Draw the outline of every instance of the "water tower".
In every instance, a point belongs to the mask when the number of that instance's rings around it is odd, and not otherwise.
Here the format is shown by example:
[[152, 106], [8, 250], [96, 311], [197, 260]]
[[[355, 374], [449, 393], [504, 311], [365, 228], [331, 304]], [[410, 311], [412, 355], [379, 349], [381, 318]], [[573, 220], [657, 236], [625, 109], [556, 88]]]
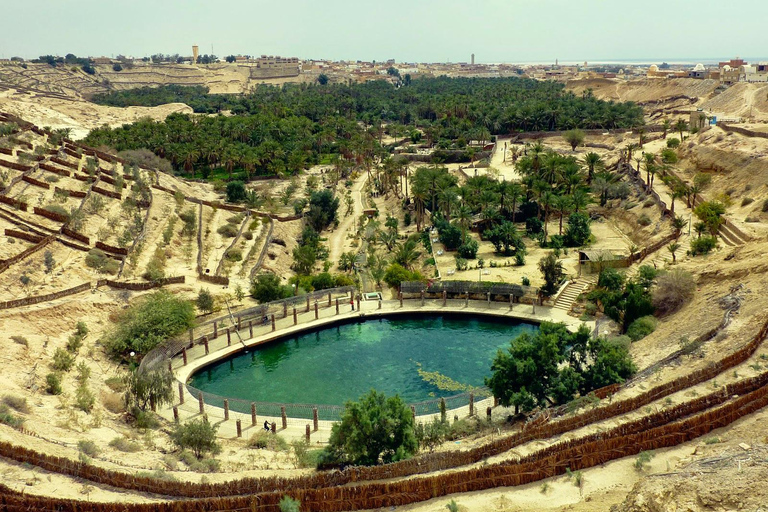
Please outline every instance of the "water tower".
[[193, 56], [192, 60], [192, 64], [196, 64], [198, 60], [199, 54], [199, 48], [197, 45], [193, 45], [192, 50]]
[[473, 52], [471, 55], [471, 65], [474, 65], [475, 63], [475, 55]]

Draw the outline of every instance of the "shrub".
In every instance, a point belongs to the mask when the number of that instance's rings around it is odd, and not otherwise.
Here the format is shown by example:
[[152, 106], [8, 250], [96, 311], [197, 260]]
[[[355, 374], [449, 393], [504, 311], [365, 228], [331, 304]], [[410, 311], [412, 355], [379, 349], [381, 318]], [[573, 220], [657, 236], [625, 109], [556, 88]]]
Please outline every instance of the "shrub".
[[657, 284], [653, 291], [653, 304], [659, 317], [676, 312], [686, 302], [692, 298], [696, 287], [693, 277], [691, 274], [682, 270], [677, 269], [670, 272], [661, 274], [657, 279]]
[[662, 150], [661, 155], [662, 162], [669, 164], [673, 164], [677, 163], [678, 159], [677, 153], [671, 148], [667, 148]]
[[58, 395], [62, 393], [61, 380], [59, 373], [49, 373], [46, 377], [46, 392], [52, 395]]
[[81, 384], [76, 390], [75, 397], [75, 406], [85, 412], [90, 413], [93, 408], [95, 402], [95, 398], [93, 394], [87, 387], [85, 384]]
[[24, 420], [23, 419], [13, 415], [10, 411], [9, 407], [3, 404], [0, 404], [0, 423], [6, 424], [13, 427], [19, 427], [23, 424]]
[[522, 287], [523, 286], [529, 287], [530, 285], [530, 279], [528, 278], [529, 277], [523, 276], [521, 280]]
[[372, 390], [356, 402], [347, 402], [340, 422], [333, 425], [328, 445], [324, 451], [327, 460], [331, 459], [365, 465], [374, 465], [380, 462], [388, 463], [406, 459], [413, 455], [418, 448], [414, 430], [414, 421], [409, 407], [399, 396], [389, 397]]
[[131, 350], [139, 354], [144, 354], [153, 348], [159, 343], [188, 329], [193, 326], [195, 318], [194, 308], [191, 303], [164, 290], [146, 296], [119, 315], [116, 328], [105, 337], [105, 346], [112, 357], [125, 357]]
[[246, 192], [244, 184], [242, 181], [233, 181], [226, 184], [226, 200], [231, 203], [244, 201], [246, 198]]
[[742, 199], [741, 205], [742, 207], [746, 206], [754, 202], [754, 199], [750, 197], [746, 197]]
[[127, 374], [122, 378], [126, 389], [124, 397], [125, 404], [129, 406], [129, 408], [144, 411], [153, 402], [159, 406], [172, 401], [174, 396], [172, 386], [174, 379], [172, 373], [166, 369], [148, 372], [142, 372], [135, 370]]
[[13, 341], [13, 342], [22, 345], [26, 347], [28, 347], [28, 340], [23, 336], [18, 335], [14, 335], [9, 338]]
[[115, 274], [119, 269], [119, 263], [115, 260], [109, 257], [100, 249], [95, 248], [90, 250], [86, 256], [85, 261], [87, 266], [105, 274]]
[[715, 236], [704, 236], [691, 240], [690, 245], [690, 251], [691, 255], [695, 256], [700, 254], [705, 255], [712, 251], [717, 245], [717, 240]]
[[264, 430], [260, 430], [249, 438], [246, 446], [250, 448], [261, 449], [266, 449], [272, 451], [287, 451], [289, 446], [286, 440], [280, 436], [278, 436]]
[[669, 137], [671, 138], [668, 138], [666, 143], [668, 148], [676, 148], [680, 146], [680, 139], [673, 137]]
[[458, 248], [458, 253], [460, 257], [467, 259], [475, 259], [478, 251], [479, 245], [477, 241], [468, 237], [463, 244]]
[[68, 372], [72, 367], [74, 363], [74, 356], [59, 346], [54, 353], [53, 357], [52, 368], [57, 371]]
[[300, 512], [300, 502], [286, 495], [282, 497], [279, 503], [280, 512]]
[[179, 218], [183, 221], [184, 225], [182, 229], [182, 236], [191, 236], [195, 234], [197, 230], [197, 217], [194, 208], [189, 208], [189, 209], [179, 214]]
[[204, 313], [209, 313], [213, 312], [214, 306], [214, 302], [213, 295], [206, 289], [201, 288], [198, 294], [196, 301], [196, 305], [199, 310]]
[[96, 444], [91, 440], [80, 440], [77, 444], [79, 451], [90, 457], [94, 457], [100, 453], [100, 450]]
[[271, 273], [264, 273], [256, 276], [251, 282], [250, 292], [252, 297], [260, 303], [264, 303], [289, 297], [293, 294], [293, 290], [290, 286], [282, 284], [280, 277]]
[[225, 256], [227, 260], [233, 262], [237, 262], [242, 260], [242, 250], [238, 248], [234, 247], [226, 251]]
[[591, 236], [590, 224], [590, 220], [588, 216], [582, 213], [572, 213], [568, 219], [568, 223], [564, 238], [564, 244], [569, 247], [580, 247], [587, 243]]
[[5, 395], [2, 400], [4, 404], [10, 407], [19, 412], [26, 414], [30, 412], [30, 409], [26, 399], [24, 398], [11, 395]]
[[141, 447], [139, 444], [124, 437], [116, 437], [109, 442], [109, 446], [120, 451], [125, 452], [131, 453], [141, 451]]
[[207, 421], [203, 419], [190, 421], [182, 425], [178, 425], [171, 431], [170, 435], [171, 441], [181, 449], [190, 449], [198, 459], [201, 459], [203, 454], [209, 452], [215, 454], [219, 453], [221, 450], [216, 440], [216, 434], [217, 426], [213, 426]]
[[55, 265], [55, 260], [53, 254], [49, 249], [44, 252], [44, 259], [45, 273], [51, 273]]
[[652, 316], [645, 316], [638, 319], [631, 323], [627, 331], [627, 335], [633, 342], [638, 341], [654, 331], [657, 325], [657, 320]]
[[226, 238], [233, 238], [237, 235], [238, 231], [238, 227], [232, 224], [224, 224], [217, 229], [217, 232], [222, 236]]
[[649, 226], [652, 222], [651, 218], [646, 214], [642, 214], [638, 219], [638, 224], [645, 227]]

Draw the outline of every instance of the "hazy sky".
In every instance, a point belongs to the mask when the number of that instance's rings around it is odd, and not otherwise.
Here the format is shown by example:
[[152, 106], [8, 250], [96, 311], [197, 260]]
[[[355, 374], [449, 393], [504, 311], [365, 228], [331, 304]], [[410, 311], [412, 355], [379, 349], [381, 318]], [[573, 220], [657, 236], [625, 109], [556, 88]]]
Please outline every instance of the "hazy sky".
[[768, 54], [768, 0], [317, 0], [0, 0], [0, 19], [4, 21], [0, 37], [0, 56], [33, 58], [43, 54], [118, 55], [143, 56], [158, 53], [191, 55], [191, 46], [198, 43], [201, 54], [213, 52], [220, 57], [230, 54], [274, 54], [297, 57], [360, 60], [384, 60], [393, 58], [400, 62], [468, 61], [473, 52], [477, 62], [569, 62], [622, 60], [699, 60], [729, 57], [766, 58]]

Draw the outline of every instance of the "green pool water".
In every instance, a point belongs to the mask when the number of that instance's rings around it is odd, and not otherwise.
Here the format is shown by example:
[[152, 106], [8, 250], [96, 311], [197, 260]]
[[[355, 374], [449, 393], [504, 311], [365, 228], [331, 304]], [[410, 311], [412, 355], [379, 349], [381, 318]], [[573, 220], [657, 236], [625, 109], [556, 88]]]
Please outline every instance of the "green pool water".
[[[539, 329], [535, 324], [486, 317], [466, 316], [419, 315], [376, 319], [339, 325], [286, 338], [238, 354], [204, 368], [193, 375], [190, 385], [207, 393], [250, 401], [295, 404], [342, 405], [349, 400], [354, 400], [372, 388], [390, 395], [398, 394], [407, 402], [412, 403], [461, 393], [451, 383], [467, 386], [483, 386], [484, 378], [489, 375], [491, 362], [498, 349], [507, 347], [510, 340], [521, 333]], [[423, 372], [438, 372], [431, 378]]]

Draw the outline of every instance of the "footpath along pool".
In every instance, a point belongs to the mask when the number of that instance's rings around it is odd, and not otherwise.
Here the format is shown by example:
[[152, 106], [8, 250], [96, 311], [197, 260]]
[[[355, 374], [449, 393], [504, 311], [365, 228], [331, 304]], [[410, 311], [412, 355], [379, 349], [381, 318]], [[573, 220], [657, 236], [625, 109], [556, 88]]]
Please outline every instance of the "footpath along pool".
[[[307, 404], [340, 406], [372, 389], [391, 395], [398, 394], [410, 404], [460, 394], [483, 386], [485, 377], [490, 375], [490, 367], [497, 350], [508, 348], [510, 340], [524, 332], [536, 332], [538, 325], [505, 318], [468, 315], [443, 315], [394, 316], [340, 324], [279, 339], [267, 344], [245, 350], [198, 370], [189, 381], [190, 386], [209, 394], [256, 403]], [[232, 402], [233, 409], [243, 409]]]

